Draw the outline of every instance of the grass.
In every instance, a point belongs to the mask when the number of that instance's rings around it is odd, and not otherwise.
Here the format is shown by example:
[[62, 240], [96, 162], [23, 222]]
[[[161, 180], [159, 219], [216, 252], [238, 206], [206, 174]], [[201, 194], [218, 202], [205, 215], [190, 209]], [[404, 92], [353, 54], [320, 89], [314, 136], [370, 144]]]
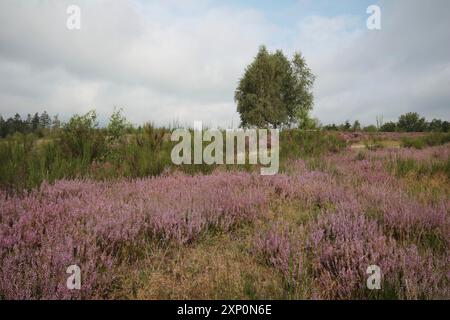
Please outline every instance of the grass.
[[450, 133], [439, 133], [438, 132], [416, 137], [403, 137], [401, 140], [401, 145], [404, 147], [409, 148], [422, 149], [426, 147], [442, 145], [450, 142]]
[[399, 158], [393, 166], [393, 170], [395, 171], [396, 175], [400, 177], [411, 176], [418, 178], [418, 177], [429, 176], [433, 176], [441, 174], [445, 175], [450, 180], [450, 158], [445, 161], [418, 161], [414, 159], [408, 158], [405, 159]]
[[[98, 180], [103, 180], [123, 178], [134, 178], [160, 175], [166, 170], [179, 170], [191, 174], [201, 173], [208, 174], [218, 167], [204, 164], [175, 166], [171, 159], [171, 150], [176, 143], [170, 141], [170, 130], [166, 128], [158, 128], [148, 125], [134, 133], [125, 135], [112, 141], [101, 129], [90, 129], [82, 133], [63, 130], [56, 132], [46, 138], [39, 138], [32, 134], [17, 134], [6, 139], [0, 140], [0, 188], [16, 191], [29, 190], [40, 185], [43, 181], [52, 182], [62, 179], [87, 178]], [[297, 158], [312, 158], [328, 152], [337, 152], [347, 146], [336, 134], [319, 131], [315, 132], [305, 132], [298, 130], [287, 130], [280, 133], [280, 169], [284, 170], [284, 163]], [[229, 170], [241, 170], [250, 171], [255, 170], [255, 166], [247, 165], [223, 165]]]
[[150, 249], [146, 259], [141, 262], [140, 267], [133, 274], [124, 275], [122, 291], [117, 294], [117, 298], [134, 299], [270, 299], [276, 297], [283, 298], [283, 288], [280, 284], [281, 276], [271, 271], [269, 267], [260, 264], [250, 252], [251, 235], [242, 233], [238, 234], [222, 234], [208, 235], [193, 246], [185, 247], [169, 246]]
[[[407, 149], [403, 140], [401, 148], [390, 150], [398, 141], [380, 139], [366, 142], [368, 148], [352, 150], [334, 133], [287, 130], [281, 133], [281, 170], [289, 177], [286, 188], [302, 170], [326, 174], [330, 179], [313, 189], [318, 194], [306, 195], [307, 200], [303, 201], [302, 195], [279, 198], [276, 192], [269, 200], [268, 209], [252, 220], [237, 224], [227, 231], [207, 227], [195, 240], [182, 244], [150, 237], [138, 245], [132, 242], [123, 246], [116, 254], [120, 256], [113, 282], [101, 296], [110, 299], [297, 299], [340, 297], [332, 292], [342, 284], [332, 277], [341, 274], [340, 259], [347, 259], [334, 253], [343, 249], [341, 243], [336, 243], [337, 234], [327, 234], [327, 246], [310, 247], [311, 235], [322, 218], [335, 214], [340, 205], [347, 205], [346, 209], [364, 217], [364, 221], [373, 222], [380, 228], [380, 236], [396, 243], [391, 249], [404, 258], [410, 257], [408, 249], [414, 246], [418, 248], [417, 265], [407, 266], [421, 277], [418, 285], [406, 273], [410, 270], [400, 266], [395, 266], [400, 272], [394, 275], [394, 282], [383, 282], [383, 291], [374, 293], [359, 286], [349, 287], [347, 298], [359, 299], [440, 298], [443, 294], [433, 292], [431, 288], [445, 286], [449, 283], [426, 283], [433, 275], [440, 276], [440, 263], [448, 258], [448, 240], [441, 235], [445, 225], [429, 228], [427, 222], [405, 227], [388, 222], [383, 205], [388, 200], [395, 205], [395, 195], [405, 195], [410, 202], [417, 202], [429, 209], [444, 202], [448, 218], [448, 198], [450, 194], [450, 159], [434, 156], [434, 152], [445, 155], [449, 145], [444, 135], [433, 135], [410, 139], [424, 143], [423, 148]], [[44, 180], [52, 182], [64, 178], [83, 177], [96, 180], [109, 180], [113, 183], [122, 179], [155, 175], [177, 169], [193, 174], [200, 173], [208, 174], [217, 167], [204, 165], [175, 167], [170, 162], [170, 151], [173, 145], [167, 138], [167, 129], [148, 127], [137, 132], [131, 133], [114, 142], [97, 140], [83, 145], [82, 152], [71, 153], [64, 134], [39, 139], [33, 135], [12, 137], [0, 142], [0, 186], [11, 192], [37, 186]], [[278, 225], [287, 226], [290, 244], [298, 244], [303, 266], [300, 276], [293, 281], [289, 275], [295, 270], [292, 256], [288, 266], [288, 274], [255, 251], [255, 238]], [[366, 232], [348, 233], [349, 256], [363, 241], [357, 236]], [[354, 259], [350, 257], [342, 264], [351, 272], [354, 260], [367, 259], [366, 255]], [[221, 170], [256, 170], [250, 166], [223, 166]], [[427, 271], [422, 264], [431, 252], [433, 271]], [[319, 270], [320, 259], [327, 260], [327, 247], [333, 259]], [[304, 185], [316, 180], [300, 180], [296, 188], [310, 190]], [[370, 190], [376, 195], [381, 188], [384, 192], [382, 200], [373, 199]], [[305, 166], [298, 170], [295, 163], [302, 158]], [[407, 291], [405, 281], [414, 283], [413, 290]], [[384, 254], [383, 246], [376, 242], [375, 249]], [[104, 133], [100, 131], [92, 134], [102, 137]]]
[[305, 299], [310, 288], [310, 284], [306, 283], [300, 287], [294, 287], [284, 279], [283, 274], [273, 269], [254, 253], [253, 246], [255, 234], [277, 222], [284, 222], [293, 225], [299, 236], [297, 227], [315, 219], [315, 215], [308, 210], [304, 209], [300, 203], [289, 203], [275, 202], [270, 212], [265, 218], [237, 228], [230, 232], [207, 232], [196, 243], [186, 246], [174, 246], [169, 243], [149, 246], [146, 251], [145, 258], [139, 262], [138, 268], [131, 274], [125, 268], [124, 273], [120, 275], [120, 288], [113, 297], [121, 299], [211, 299], [249, 300], [272, 299]]

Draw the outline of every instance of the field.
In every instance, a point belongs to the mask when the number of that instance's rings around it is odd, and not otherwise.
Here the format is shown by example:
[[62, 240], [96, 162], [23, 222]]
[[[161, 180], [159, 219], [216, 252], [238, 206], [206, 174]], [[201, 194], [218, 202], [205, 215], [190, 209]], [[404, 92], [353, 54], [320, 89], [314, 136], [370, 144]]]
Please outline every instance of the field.
[[[164, 133], [152, 128], [142, 133], [133, 133], [94, 156], [92, 145], [83, 149], [86, 153], [64, 157], [65, 137], [25, 141], [23, 137], [2, 141], [0, 208], [0, 299], [332, 299], [450, 299], [449, 273], [450, 215], [450, 147], [447, 134], [368, 134], [286, 131], [281, 134], [281, 173], [273, 176], [261, 176], [255, 168], [248, 166], [205, 166], [177, 167], [168, 165], [168, 151], [172, 145], [164, 139]], [[68, 290], [66, 268], [76, 264], [81, 268], [82, 290]], [[368, 290], [366, 269], [372, 265], [380, 266], [381, 290]]]

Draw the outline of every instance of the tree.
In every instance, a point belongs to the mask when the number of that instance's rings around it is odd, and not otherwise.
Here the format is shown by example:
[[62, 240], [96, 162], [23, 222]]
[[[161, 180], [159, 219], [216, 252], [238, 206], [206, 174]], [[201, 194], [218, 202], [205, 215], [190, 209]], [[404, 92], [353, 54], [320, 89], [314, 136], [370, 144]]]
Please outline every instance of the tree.
[[437, 132], [442, 131], [442, 124], [443, 124], [442, 120], [437, 119], [433, 119], [427, 126], [429, 131]]
[[40, 118], [38, 113], [35, 113], [35, 114], [32, 119], [31, 122], [31, 126], [33, 131], [35, 131], [40, 128]]
[[425, 130], [426, 126], [426, 122], [425, 118], [421, 118], [418, 113], [414, 113], [410, 112], [400, 116], [398, 123], [398, 127], [401, 131], [412, 132], [421, 132]]
[[293, 97], [294, 101], [291, 113], [296, 117], [288, 119], [292, 122], [298, 120], [299, 127], [302, 127], [302, 123], [309, 126], [313, 123], [318, 124], [318, 121], [310, 119], [309, 114], [313, 107], [314, 101], [312, 90], [315, 79], [315, 77], [311, 70], [307, 65], [305, 60], [300, 53], [295, 53], [292, 61], [292, 65], [294, 76], [294, 92]]
[[32, 119], [31, 114], [30, 115], [28, 112], [27, 117], [25, 122], [27, 129], [28, 132], [32, 131]]
[[309, 129], [316, 129], [320, 127], [321, 125], [319, 120], [315, 118], [311, 118], [309, 115], [309, 110], [305, 108], [301, 108], [297, 111], [296, 120], [297, 118], [297, 123], [299, 128], [308, 130]]
[[131, 129], [131, 125], [126, 118], [122, 115], [123, 109], [119, 109], [114, 111], [109, 120], [109, 123], [107, 129], [108, 134], [111, 141], [115, 141], [118, 140], [123, 137], [126, 132], [130, 127]]
[[61, 143], [65, 151], [72, 156], [76, 157], [80, 157], [89, 161], [90, 161], [100, 155], [104, 148], [104, 137], [99, 129], [99, 125], [97, 121], [97, 116], [94, 110], [93, 110], [83, 115], [75, 115], [64, 125], [61, 138]]
[[370, 125], [365, 127], [364, 126], [363, 131], [368, 132], [372, 132], [370, 133], [377, 132], [378, 129], [377, 128], [375, 125]]
[[61, 126], [61, 120], [60, 122], [59, 117], [60, 116], [56, 115], [53, 117], [52, 124], [52, 129], [59, 129]]
[[397, 124], [393, 122], [387, 122], [381, 126], [380, 131], [385, 132], [395, 132], [397, 129]]
[[51, 119], [47, 112], [45, 111], [41, 114], [40, 119], [40, 124], [42, 128], [49, 128], [51, 124]]
[[354, 120], [356, 121], [354, 122], [352, 127], [352, 131], [357, 132], [357, 131], [361, 131], [361, 126], [359, 121], [358, 120]]
[[349, 121], [347, 120], [342, 126], [342, 130], [345, 131], [349, 131], [351, 129], [351, 125]]
[[24, 123], [21, 118], [20, 114], [16, 113], [14, 116], [12, 123], [12, 132], [24, 132]]
[[278, 50], [274, 53], [269, 53], [263, 45], [254, 60], [246, 69], [244, 75], [240, 80], [235, 93], [235, 100], [237, 104], [237, 110], [240, 114], [241, 121], [241, 125], [245, 127], [252, 126], [265, 127], [269, 126], [278, 127], [284, 125], [289, 125], [295, 122], [302, 124], [309, 123], [307, 118], [313, 104], [313, 97], [311, 91], [314, 80], [314, 77], [311, 71], [307, 66], [303, 57], [299, 54], [295, 54], [292, 61], [288, 60], [281, 50]]
[[1, 115], [0, 116], [0, 137], [3, 138], [6, 136], [7, 132], [6, 122], [5, 121]]
[[338, 131], [338, 126], [337, 128], [336, 124], [332, 123], [334, 124], [324, 126], [324, 128], [323, 126], [324, 130], [334, 131]]

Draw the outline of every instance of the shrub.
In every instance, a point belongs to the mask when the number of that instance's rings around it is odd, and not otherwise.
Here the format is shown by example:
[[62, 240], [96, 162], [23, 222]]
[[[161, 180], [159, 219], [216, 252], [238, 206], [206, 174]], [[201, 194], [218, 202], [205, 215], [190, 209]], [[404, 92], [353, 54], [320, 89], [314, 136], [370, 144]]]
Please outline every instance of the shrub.
[[[114, 275], [122, 263], [130, 263], [144, 253], [145, 247], [152, 238], [155, 242], [168, 241], [183, 244], [193, 242], [201, 233], [211, 229], [228, 230], [236, 224], [251, 220], [263, 213], [269, 190], [252, 175], [245, 173], [218, 173], [208, 176], [199, 175], [192, 177], [180, 174], [150, 179], [117, 182], [69, 181], [58, 181], [53, 185], [45, 184], [28, 194], [10, 196], [0, 191], [0, 206], [2, 210], [0, 221], [0, 299], [55, 299], [104, 298], [115, 281]], [[82, 270], [82, 290], [69, 291], [66, 287], [66, 267], [77, 264]]]
[[287, 225], [276, 224], [256, 237], [254, 243], [254, 247], [256, 252], [266, 264], [273, 267], [277, 270], [281, 272], [289, 287], [294, 287], [300, 285], [303, 270], [301, 250], [299, 241], [296, 243], [290, 239], [289, 230]]
[[105, 135], [98, 127], [97, 117], [95, 111], [91, 111], [82, 116], [76, 115], [71, 118], [68, 123], [64, 125], [62, 135], [59, 141], [64, 151], [74, 158], [81, 158], [84, 163], [90, 164], [92, 160], [100, 158], [103, 156], [106, 149]]
[[[420, 254], [415, 246], [400, 247], [392, 238], [386, 236], [376, 222], [365, 217], [361, 208], [354, 202], [349, 202], [338, 206], [335, 212], [322, 215], [316, 224], [313, 224], [308, 243], [309, 253], [313, 261], [312, 272], [317, 281], [316, 286], [316, 297], [331, 299], [348, 299], [389, 298], [407, 299], [440, 298], [447, 295], [447, 286], [446, 259], [434, 259], [430, 251]], [[369, 265], [376, 265], [380, 267], [382, 274], [381, 290], [376, 292], [367, 289], [366, 284], [367, 277], [366, 270]]]

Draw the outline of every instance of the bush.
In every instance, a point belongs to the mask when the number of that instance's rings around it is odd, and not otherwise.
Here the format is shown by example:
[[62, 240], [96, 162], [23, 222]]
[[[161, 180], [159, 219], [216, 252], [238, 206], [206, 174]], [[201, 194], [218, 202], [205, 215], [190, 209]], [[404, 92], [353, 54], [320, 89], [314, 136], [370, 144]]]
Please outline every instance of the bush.
[[68, 123], [64, 125], [63, 131], [61, 136], [60, 143], [64, 151], [73, 157], [80, 158], [86, 163], [90, 163], [95, 159], [101, 158], [106, 150], [105, 134], [98, 127], [97, 117], [95, 111], [91, 111], [82, 116], [76, 115], [71, 118]]

